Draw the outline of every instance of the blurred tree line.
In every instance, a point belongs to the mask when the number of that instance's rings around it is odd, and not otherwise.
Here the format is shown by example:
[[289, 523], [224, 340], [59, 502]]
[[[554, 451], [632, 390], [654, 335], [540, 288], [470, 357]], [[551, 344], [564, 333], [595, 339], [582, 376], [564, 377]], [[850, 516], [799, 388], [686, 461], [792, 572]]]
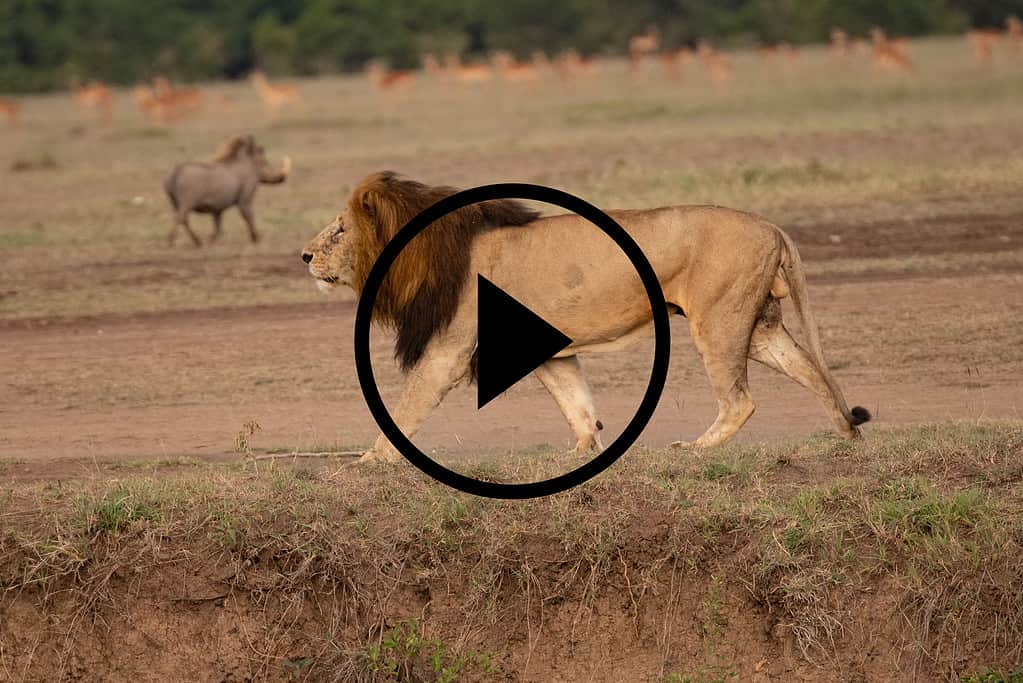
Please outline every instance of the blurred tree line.
[[877, 24], [896, 36], [959, 32], [969, 27], [1001, 26], [1007, 14], [1023, 15], [1023, 0], [407, 0], [162, 0], [153, 3], [136, 0], [0, 0], [0, 91], [31, 91], [65, 87], [72, 76], [127, 84], [160, 73], [182, 80], [237, 77], [258, 66], [274, 74], [309, 74], [360, 69], [371, 58], [384, 58], [396, 67], [416, 66], [423, 52], [481, 55], [493, 49], [507, 49], [523, 57], [538, 48], [553, 53], [571, 46], [586, 54], [623, 52], [630, 36], [653, 24], [659, 27], [665, 46], [678, 46], [706, 36], [726, 46], [786, 40], [795, 43], [826, 41], [833, 25], [861, 35]]

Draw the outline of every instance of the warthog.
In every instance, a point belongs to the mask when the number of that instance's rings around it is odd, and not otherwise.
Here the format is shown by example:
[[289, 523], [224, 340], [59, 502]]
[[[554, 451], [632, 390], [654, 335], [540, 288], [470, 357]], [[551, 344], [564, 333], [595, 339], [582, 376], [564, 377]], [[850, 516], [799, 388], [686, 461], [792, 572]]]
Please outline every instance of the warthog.
[[281, 169], [274, 169], [266, 159], [263, 148], [257, 145], [252, 135], [234, 137], [224, 144], [211, 162], [187, 162], [178, 164], [166, 178], [164, 186], [174, 210], [174, 223], [168, 238], [168, 243], [173, 244], [179, 225], [183, 226], [195, 245], [200, 247], [201, 241], [192, 230], [188, 220], [191, 211], [212, 214], [214, 228], [211, 241], [217, 240], [221, 232], [221, 215], [226, 209], [236, 205], [247, 225], [252, 242], [258, 242], [259, 236], [255, 227], [252, 207], [254, 196], [259, 184], [277, 184], [285, 181], [290, 171], [290, 159], [285, 157]]

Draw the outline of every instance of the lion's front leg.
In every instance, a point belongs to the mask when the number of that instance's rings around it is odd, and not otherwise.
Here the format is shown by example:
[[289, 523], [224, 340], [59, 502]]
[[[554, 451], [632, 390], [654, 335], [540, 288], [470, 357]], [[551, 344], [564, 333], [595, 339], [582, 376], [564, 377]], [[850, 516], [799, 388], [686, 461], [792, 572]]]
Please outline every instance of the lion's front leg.
[[574, 451], [578, 454], [584, 454], [592, 450], [603, 451], [599, 432], [604, 427], [596, 417], [592, 394], [583, 374], [578, 358], [572, 356], [564, 358], [553, 358], [537, 368], [534, 373], [552, 396], [575, 434], [577, 441]]
[[[470, 359], [475, 340], [454, 345], [449, 340], [438, 340], [429, 346], [418, 364], [409, 372], [398, 403], [392, 412], [392, 417], [402, 433], [411, 439], [429, 415], [441, 402], [450, 390], [468, 376]], [[372, 448], [361, 456], [359, 463], [377, 461], [396, 462], [401, 456], [385, 435], [380, 434]]]

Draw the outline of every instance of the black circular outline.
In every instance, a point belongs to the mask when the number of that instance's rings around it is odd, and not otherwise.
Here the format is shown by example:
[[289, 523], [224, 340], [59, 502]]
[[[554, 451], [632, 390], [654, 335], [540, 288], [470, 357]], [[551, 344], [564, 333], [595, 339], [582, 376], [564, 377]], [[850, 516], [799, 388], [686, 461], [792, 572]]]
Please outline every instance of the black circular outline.
[[[584, 482], [610, 467], [637, 439], [653, 415], [666, 381], [670, 351], [670, 334], [667, 307], [656, 273], [639, 246], [613, 218], [588, 202], [558, 189], [528, 183], [498, 183], [464, 190], [440, 200], [414, 217], [389, 241], [372, 267], [359, 298], [354, 329], [356, 369], [363, 394], [371, 413], [384, 434], [405, 458], [424, 473], [455, 489], [478, 496], [502, 499], [527, 499], [559, 493]], [[639, 274], [651, 304], [655, 333], [655, 349], [650, 381], [635, 415], [615, 441], [589, 462], [571, 471], [553, 478], [536, 482], [506, 484], [482, 481], [452, 471], [430, 459], [407, 438], [391, 417], [376, 386], [370, 355], [369, 340], [373, 309], [380, 286], [391, 265], [413, 238], [435, 221], [451, 212], [473, 204], [496, 199], [528, 199], [555, 205], [586, 218], [611, 238], [626, 255]]]

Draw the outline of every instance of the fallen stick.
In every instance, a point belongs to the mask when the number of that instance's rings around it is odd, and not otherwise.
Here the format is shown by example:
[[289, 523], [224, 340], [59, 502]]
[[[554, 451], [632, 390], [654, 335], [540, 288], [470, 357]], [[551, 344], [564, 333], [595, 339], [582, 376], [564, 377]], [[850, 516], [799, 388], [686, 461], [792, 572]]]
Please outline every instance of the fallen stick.
[[339, 451], [337, 452], [298, 452], [288, 453], [268, 454], [250, 457], [254, 460], [264, 460], [288, 458], [317, 458], [340, 457], [355, 457], [363, 455], [363, 451]]

